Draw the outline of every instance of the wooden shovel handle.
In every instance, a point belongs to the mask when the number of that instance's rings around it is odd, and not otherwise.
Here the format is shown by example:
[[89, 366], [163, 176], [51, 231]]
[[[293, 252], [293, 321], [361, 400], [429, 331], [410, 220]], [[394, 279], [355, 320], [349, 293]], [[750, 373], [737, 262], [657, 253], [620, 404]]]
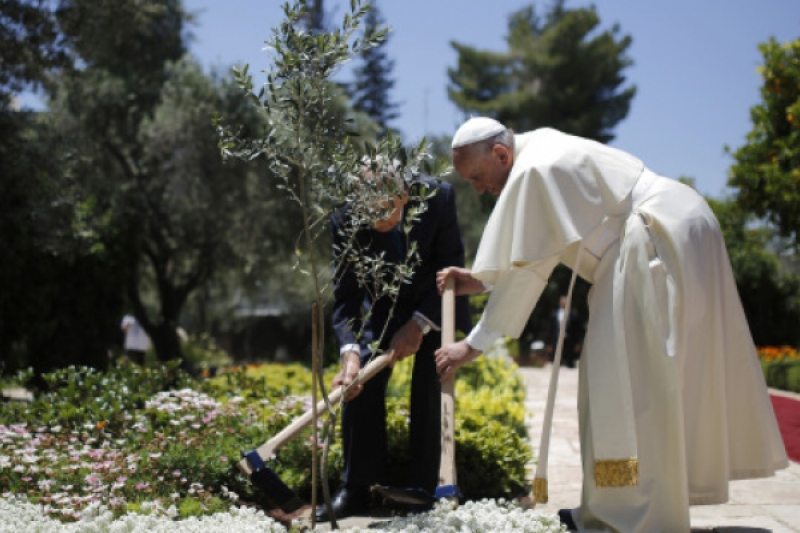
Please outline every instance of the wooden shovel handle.
[[[286, 427], [256, 450], [259, 456], [265, 461], [269, 460], [274, 452], [312, 423], [313, 413], [310, 409], [303, 414], [296, 418]], [[361, 370], [357, 379], [363, 384], [386, 367], [390, 361], [390, 356], [385, 353], [376, 357]], [[343, 393], [343, 387], [338, 387], [330, 393], [328, 397], [332, 405], [338, 403]], [[245, 458], [239, 461], [238, 468], [245, 474], [249, 476], [253, 471], [249, 461]], [[318, 413], [324, 413], [326, 409], [325, 399], [318, 401], [316, 408]]]
[[[453, 486], [457, 485], [455, 459], [455, 443], [454, 426], [455, 422], [454, 409], [454, 396], [455, 374], [441, 384], [441, 455], [439, 481], [439, 486]], [[455, 342], [455, 291], [453, 278], [447, 278], [442, 299], [442, 346]]]

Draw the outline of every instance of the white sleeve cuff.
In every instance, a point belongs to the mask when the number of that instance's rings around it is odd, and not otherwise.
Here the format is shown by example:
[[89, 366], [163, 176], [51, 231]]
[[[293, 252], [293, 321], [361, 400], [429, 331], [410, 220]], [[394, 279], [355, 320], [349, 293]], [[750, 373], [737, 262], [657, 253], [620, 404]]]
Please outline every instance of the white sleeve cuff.
[[486, 327], [481, 320], [472, 330], [466, 339], [467, 343], [472, 347], [483, 352], [485, 352], [492, 347], [496, 340], [500, 338], [500, 335]]
[[344, 353], [352, 351], [360, 354], [360, 345], [358, 344], [348, 344], [343, 346], [340, 350], [340, 360]]

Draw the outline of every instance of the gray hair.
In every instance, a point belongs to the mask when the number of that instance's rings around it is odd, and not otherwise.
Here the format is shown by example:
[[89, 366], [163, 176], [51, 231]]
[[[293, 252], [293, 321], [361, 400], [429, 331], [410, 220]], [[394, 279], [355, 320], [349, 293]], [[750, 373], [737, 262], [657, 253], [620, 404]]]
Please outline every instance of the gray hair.
[[354, 196], [353, 200], [366, 207], [367, 211], [382, 210], [384, 202], [391, 201], [392, 196], [405, 194], [407, 187], [404, 168], [399, 160], [389, 158], [381, 154], [377, 154], [373, 157], [363, 156], [358, 166], [358, 173], [347, 175], [347, 182], [351, 192]]
[[362, 157], [361, 164], [361, 171], [363, 177], [377, 181], [382, 177], [387, 183], [391, 183], [399, 189], [403, 190], [405, 186], [404, 173], [400, 161], [396, 159], [391, 159], [381, 154], [377, 154], [372, 158], [366, 156]]

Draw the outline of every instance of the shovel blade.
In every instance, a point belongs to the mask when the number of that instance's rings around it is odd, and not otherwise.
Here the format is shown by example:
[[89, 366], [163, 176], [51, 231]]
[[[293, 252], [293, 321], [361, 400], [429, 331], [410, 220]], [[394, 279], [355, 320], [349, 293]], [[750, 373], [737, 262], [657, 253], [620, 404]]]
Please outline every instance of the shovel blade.
[[243, 453], [243, 457], [249, 461], [252, 468], [252, 472], [250, 478], [251, 483], [263, 491], [266, 501], [267, 506], [273, 509], [278, 508], [288, 514], [293, 513], [307, 504], [289, 487], [285, 484], [273, 470], [266, 465], [254, 449], [254, 451]]

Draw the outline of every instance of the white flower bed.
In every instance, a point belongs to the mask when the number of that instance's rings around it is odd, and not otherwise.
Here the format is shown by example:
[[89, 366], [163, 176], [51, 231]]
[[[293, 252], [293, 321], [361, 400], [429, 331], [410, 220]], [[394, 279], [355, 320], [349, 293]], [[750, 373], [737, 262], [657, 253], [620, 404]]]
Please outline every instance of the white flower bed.
[[525, 510], [517, 505], [507, 503], [503, 500], [483, 500], [479, 502], [469, 502], [455, 508], [451, 502], [443, 500], [432, 511], [407, 518], [396, 518], [389, 522], [366, 530], [356, 528], [343, 530], [355, 533], [371, 533], [377, 529], [387, 531], [409, 533], [433, 532], [443, 533], [561, 533], [566, 531], [556, 516], [530, 510]]
[[[115, 520], [110, 512], [98, 506], [84, 511], [82, 521], [65, 524], [46, 516], [41, 507], [13, 498], [1, 498], [0, 503], [0, 533], [245, 533], [285, 533], [286, 529], [262, 513], [247, 508], [235, 509], [228, 513], [218, 513], [211, 516], [176, 521], [167, 515], [151, 515], [129, 514]], [[434, 532], [441, 533], [492, 533], [496, 532], [533, 533], [560, 533], [565, 531], [557, 517], [507, 504], [503, 501], [486, 500], [479, 502], [470, 502], [455, 508], [449, 502], [443, 501], [433, 511], [406, 518], [398, 518], [376, 525], [369, 529], [353, 528], [340, 530], [352, 533], [372, 533], [376, 530], [410, 533]]]
[[234, 509], [229, 513], [220, 513], [209, 516], [176, 521], [165, 516], [129, 514], [115, 520], [110, 511], [98, 507], [84, 510], [82, 521], [71, 523], [62, 523], [45, 515], [40, 506], [0, 498], [0, 533], [233, 533], [285, 533], [286, 529], [261, 513], [245, 509]]

